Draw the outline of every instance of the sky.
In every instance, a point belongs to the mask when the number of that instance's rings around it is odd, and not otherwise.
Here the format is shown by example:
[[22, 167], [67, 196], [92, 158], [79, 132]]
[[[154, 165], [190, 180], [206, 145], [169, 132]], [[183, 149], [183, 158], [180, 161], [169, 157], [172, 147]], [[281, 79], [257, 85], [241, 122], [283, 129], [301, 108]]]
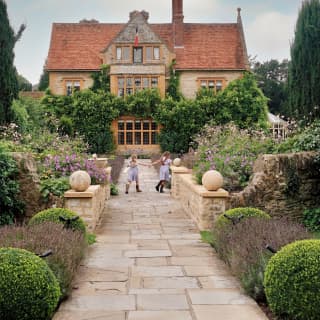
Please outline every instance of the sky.
[[[57, 22], [67, 22], [76, 23], [83, 19], [94, 19], [104, 23], [124, 23], [128, 22], [130, 12], [134, 10], [145, 10], [149, 12], [149, 23], [166, 23], [171, 22], [171, 0], [5, 0], [11, 26], [17, 32], [21, 24], [25, 23], [27, 27], [15, 48], [15, 65], [19, 73], [33, 84], [38, 84], [49, 49], [52, 23]], [[237, 16], [237, 8], [240, 7], [248, 54], [261, 62], [277, 59], [277, 60], [290, 59], [290, 44], [293, 40], [296, 20], [303, 0], [184, 0], [184, 21], [196, 23], [235, 23]]]

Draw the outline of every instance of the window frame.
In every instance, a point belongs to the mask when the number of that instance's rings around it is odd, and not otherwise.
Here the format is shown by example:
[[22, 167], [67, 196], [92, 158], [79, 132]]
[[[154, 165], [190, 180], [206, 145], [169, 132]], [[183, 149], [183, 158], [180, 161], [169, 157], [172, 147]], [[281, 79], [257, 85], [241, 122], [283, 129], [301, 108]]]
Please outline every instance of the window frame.
[[[116, 135], [117, 145], [124, 146], [147, 146], [158, 145], [158, 135], [160, 131], [160, 125], [156, 123], [154, 119], [145, 119], [130, 117], [120, 117], [116, 122]], [[136, 127], [136, 123], [140, 123], [140, 127]], [[132, 124], [131, 127], [126, 124]], [[148, 123], [148, 126], [144, 125]]]
[[[64, 88], [64, 92], [66, 96], [71, 96], [74, 92], [79, 91], [81, 91], [83, 86], [82, 83], [82, 79], [76, 78], [65, 78], [64, 80], [63, 78]], [[68, 83], [71, 83], [71, 86], [69, 86], [68, 86]], [[69, 87], [72, 89], [70, 90], [69, 91]], [[74, 85], [77, 84], [79, 85]]]
[[[212, 90], [216, 93], [222, 91], [226, 86], [226, 79], [222, 77], [201, 77], [197, 79], [198, 86], [198, 90], [206, 88], [207, 89]], [[213, 86], [208, 85], [211, 81], [213, 84]], [[206, 82], [206, 86], [201, 85], [203, 84], [201, 83]], [[220, 84], [218, 87], [217, 84], [218, 82], [221, 83], [221, 87]], [[216, 89], [219, 88], [219, 90]]]
[[[126, 75], [120, 75], [116, 77], [116, 82], [117, 86], [116, 90], [118, 97], [123, 97], [128, 95], [133, 94], [139, 91], [147, 89], [159, 89], [160, 79], [160, 75], [155, 75], [153, 74], [149, 75], [145, 74], [128, 74]], [[123, 87], [119, 85], [119, 80], [123, 78]], [[131, 84], [130, 86], [130, 82], [128, 86], [128, 79], [131, 79]], [[136, 85], [139, 79], [139, 81], [140, 86]], [[120, 94], [120, 89], [123, 94]], [[146, 86], [146, 85], [148, 81], [148, 86]]]
[[[131, 61], [131, 57], [130, 52], [131, 52], [130, 47], [129, 45], [117, 45], [115, 48], [115, 60], [119, 63], [129, 62]], [[124, 51], [127, 50], [127, 52]], [[127, 58], [126, 56], [127, 54]]]
[[[143, 48], [145, 47], [141, 46], [133, 46], [132, 49], [132, 63], [135, 64], [143, 64], [144, 62], [144, 55]], [[136, 54], [139, 52], [140, 52], [140, 57]], [[138, 57], [140, 58], [139, 60], [137, 59]]]

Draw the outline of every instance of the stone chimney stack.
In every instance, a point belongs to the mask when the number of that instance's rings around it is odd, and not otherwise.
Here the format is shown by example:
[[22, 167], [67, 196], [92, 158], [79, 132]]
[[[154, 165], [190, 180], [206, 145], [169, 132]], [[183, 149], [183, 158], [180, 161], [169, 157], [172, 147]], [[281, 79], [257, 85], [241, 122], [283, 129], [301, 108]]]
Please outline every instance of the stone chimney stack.
[[184, 20], [183, 11], [183, 0], [172, 0], [172, 23], [173, 31], [174, 43], [174, 47], [183, 47], [184, 45], [183, 37], [184, 33], [183, 18]]

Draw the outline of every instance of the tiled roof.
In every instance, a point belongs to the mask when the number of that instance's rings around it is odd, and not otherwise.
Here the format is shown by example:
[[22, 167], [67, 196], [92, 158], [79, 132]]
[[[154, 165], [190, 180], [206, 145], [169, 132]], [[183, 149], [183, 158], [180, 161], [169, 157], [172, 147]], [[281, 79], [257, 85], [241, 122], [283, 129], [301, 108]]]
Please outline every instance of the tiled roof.
[[[238, 24], [194, 24], [184, 23], [184, 48], [173, 48], [173, 43], [172, 28], [171, 24], [150, 24], [150, 26], [160, 37], [176, 55], [176, 69], [205, 70], [242, 70], [246, 68], [246, 64], [243, 45]], [[125, 24], [81, 23], [54, 23], [52, 29], [51, 42], [46, 67], [47, 70], [98, 70], [102, 62], [101, 57], [101, 53], [125, 26]]]

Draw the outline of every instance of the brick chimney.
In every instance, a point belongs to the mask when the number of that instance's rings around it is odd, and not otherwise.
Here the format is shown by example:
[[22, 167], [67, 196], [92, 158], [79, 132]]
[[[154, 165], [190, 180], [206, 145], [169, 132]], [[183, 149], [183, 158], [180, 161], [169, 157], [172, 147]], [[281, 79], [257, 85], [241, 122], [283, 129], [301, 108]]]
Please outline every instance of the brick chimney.
[[174, 43], [174, 47], [182, 47], [184, 46], [183, 37], [184, 32], [183, 21], [184, 18], [183, 13], [183, 0], [172, 0], [172, 23], [173, 31]]

